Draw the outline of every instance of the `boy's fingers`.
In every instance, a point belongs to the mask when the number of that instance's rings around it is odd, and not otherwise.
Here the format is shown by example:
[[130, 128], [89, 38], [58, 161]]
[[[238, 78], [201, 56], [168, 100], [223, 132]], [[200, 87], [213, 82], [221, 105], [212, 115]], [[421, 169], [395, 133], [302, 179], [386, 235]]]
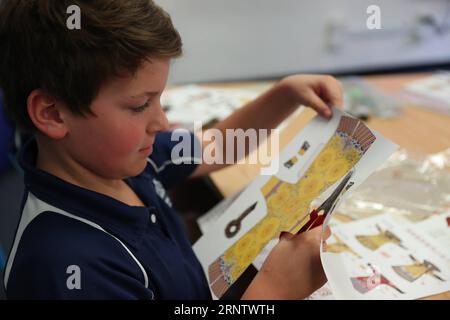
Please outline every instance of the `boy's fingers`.
[[284, 239], [288, 240], [293, 238], [295, 235], [291, 233], [286, 231], [282, 231], [279, 236], [279, 239], [280, 241]]
[[307, 232], [313, 232], [318, 239], [322, 238], [322, 240], [324, 240], [328, 239], [331, 235], [331, 231], [329, 227], [328, 226], [324, 228], [323, 227], [322, 225], [315, 227], [309, 231]]
[[331, 229], [328, 227], [330, 226], [326, 226], [323, 231], [323, 240], [324, 240], [328, 239], [331, 235]]
[[333, 77], [330, 81], [322, 83], [322, 91], [324, 96], [322, 97], [330, 106], [334, 106], [342, 108], [343, 102], [343, 97], [341, 84], [335, 79]]
[[[330, 237], [331, 235], [331, 230], [328, 226], [323, 229], [322, 225], [313, 228], [305, 232], [308, 234], [308, 238], [312, 239], [316, 239], [314, 241], [320, 242], [320, 238], [324, 241]], [[280, 240], [285, 239], [289, 240], [295, 237], [296, 237], [296, 235], [289, 232], [282, 231], [280, 234], [279, 238]], [[304, 233], [299, 234], [304, 236]], [[302, 239], [302, 237], [299, 237], [299, 239]]]
[[330, 108], [315, 92], [311, 90], [304, 98], [305, 100], [305, 104], [308, 105], [315, 110], [322, 116], [329, 119], [332, 115], [332, 112]]

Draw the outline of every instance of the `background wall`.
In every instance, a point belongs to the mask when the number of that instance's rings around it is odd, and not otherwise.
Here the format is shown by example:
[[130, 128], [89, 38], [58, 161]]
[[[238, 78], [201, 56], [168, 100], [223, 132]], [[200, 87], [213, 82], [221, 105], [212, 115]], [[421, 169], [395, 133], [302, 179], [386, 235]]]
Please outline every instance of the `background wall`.
[[[450, 0], [444, 0], [317, 0], [313, 1], [295, 0], [182, 0], [155, 0], [170, 14], [183, 39], [185, 52], [184, 57], [174, 63], [171, 81], [176, 83], [204, 81], [247, 79], [266, 77], [273, 77], [296, 72], [354, 72], [376, 70], [387, 68], [450, 62]], [[378, 5], [381, 10], [381, 30], [368, 30], [366, 23], [368, 16], [367, 7], [372, 4]]]

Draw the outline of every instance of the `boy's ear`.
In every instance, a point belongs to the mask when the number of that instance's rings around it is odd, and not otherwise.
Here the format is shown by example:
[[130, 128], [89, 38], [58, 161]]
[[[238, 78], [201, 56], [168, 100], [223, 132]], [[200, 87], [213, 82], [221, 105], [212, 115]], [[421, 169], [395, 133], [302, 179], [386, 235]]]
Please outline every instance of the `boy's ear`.
[[38, 130], [49, 137], [55, 139], [62, 139], [67, 133], [67, 127], [64, 121], [64, 110], [62, 110], [62, 105], [55, 99], [44, 91], [40, 89], [35, 89], [29, 94], [27, 101], [27, 110], [30, 118]]

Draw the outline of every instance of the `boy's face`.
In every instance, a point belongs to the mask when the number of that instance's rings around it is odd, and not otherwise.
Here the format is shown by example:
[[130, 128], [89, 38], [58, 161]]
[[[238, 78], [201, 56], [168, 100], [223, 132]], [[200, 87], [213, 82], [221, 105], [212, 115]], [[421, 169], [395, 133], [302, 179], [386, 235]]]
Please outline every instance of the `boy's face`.
[[140, 174], [146, 166], [147, 157], [151, 154], [156, 132], [168, 130], [168, 122], [160, 104], [160, 97], [166, 84], [170, 59], [152, 59], [151, 62], [145, 61], [134, 76], [116, 79], [104, 85], [91, 105], [91, 110], [96, 116], [88, 115], [86, 118], [72, 115], [66, 115], [68, 132], [64, 139], [65, 148], [72, 158], [85, 168], [103, 178], [120, 179]]

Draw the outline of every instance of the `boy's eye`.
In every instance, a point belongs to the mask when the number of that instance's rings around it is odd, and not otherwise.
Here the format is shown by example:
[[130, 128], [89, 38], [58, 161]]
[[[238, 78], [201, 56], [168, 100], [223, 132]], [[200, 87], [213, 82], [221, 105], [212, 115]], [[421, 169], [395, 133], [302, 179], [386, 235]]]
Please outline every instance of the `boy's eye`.
[[136, 113], [140, 113], [144, 111], [149, 105], [150, 101], [148, 100], [144, 105], [136, 107], [132, 107], [131, 110]]

